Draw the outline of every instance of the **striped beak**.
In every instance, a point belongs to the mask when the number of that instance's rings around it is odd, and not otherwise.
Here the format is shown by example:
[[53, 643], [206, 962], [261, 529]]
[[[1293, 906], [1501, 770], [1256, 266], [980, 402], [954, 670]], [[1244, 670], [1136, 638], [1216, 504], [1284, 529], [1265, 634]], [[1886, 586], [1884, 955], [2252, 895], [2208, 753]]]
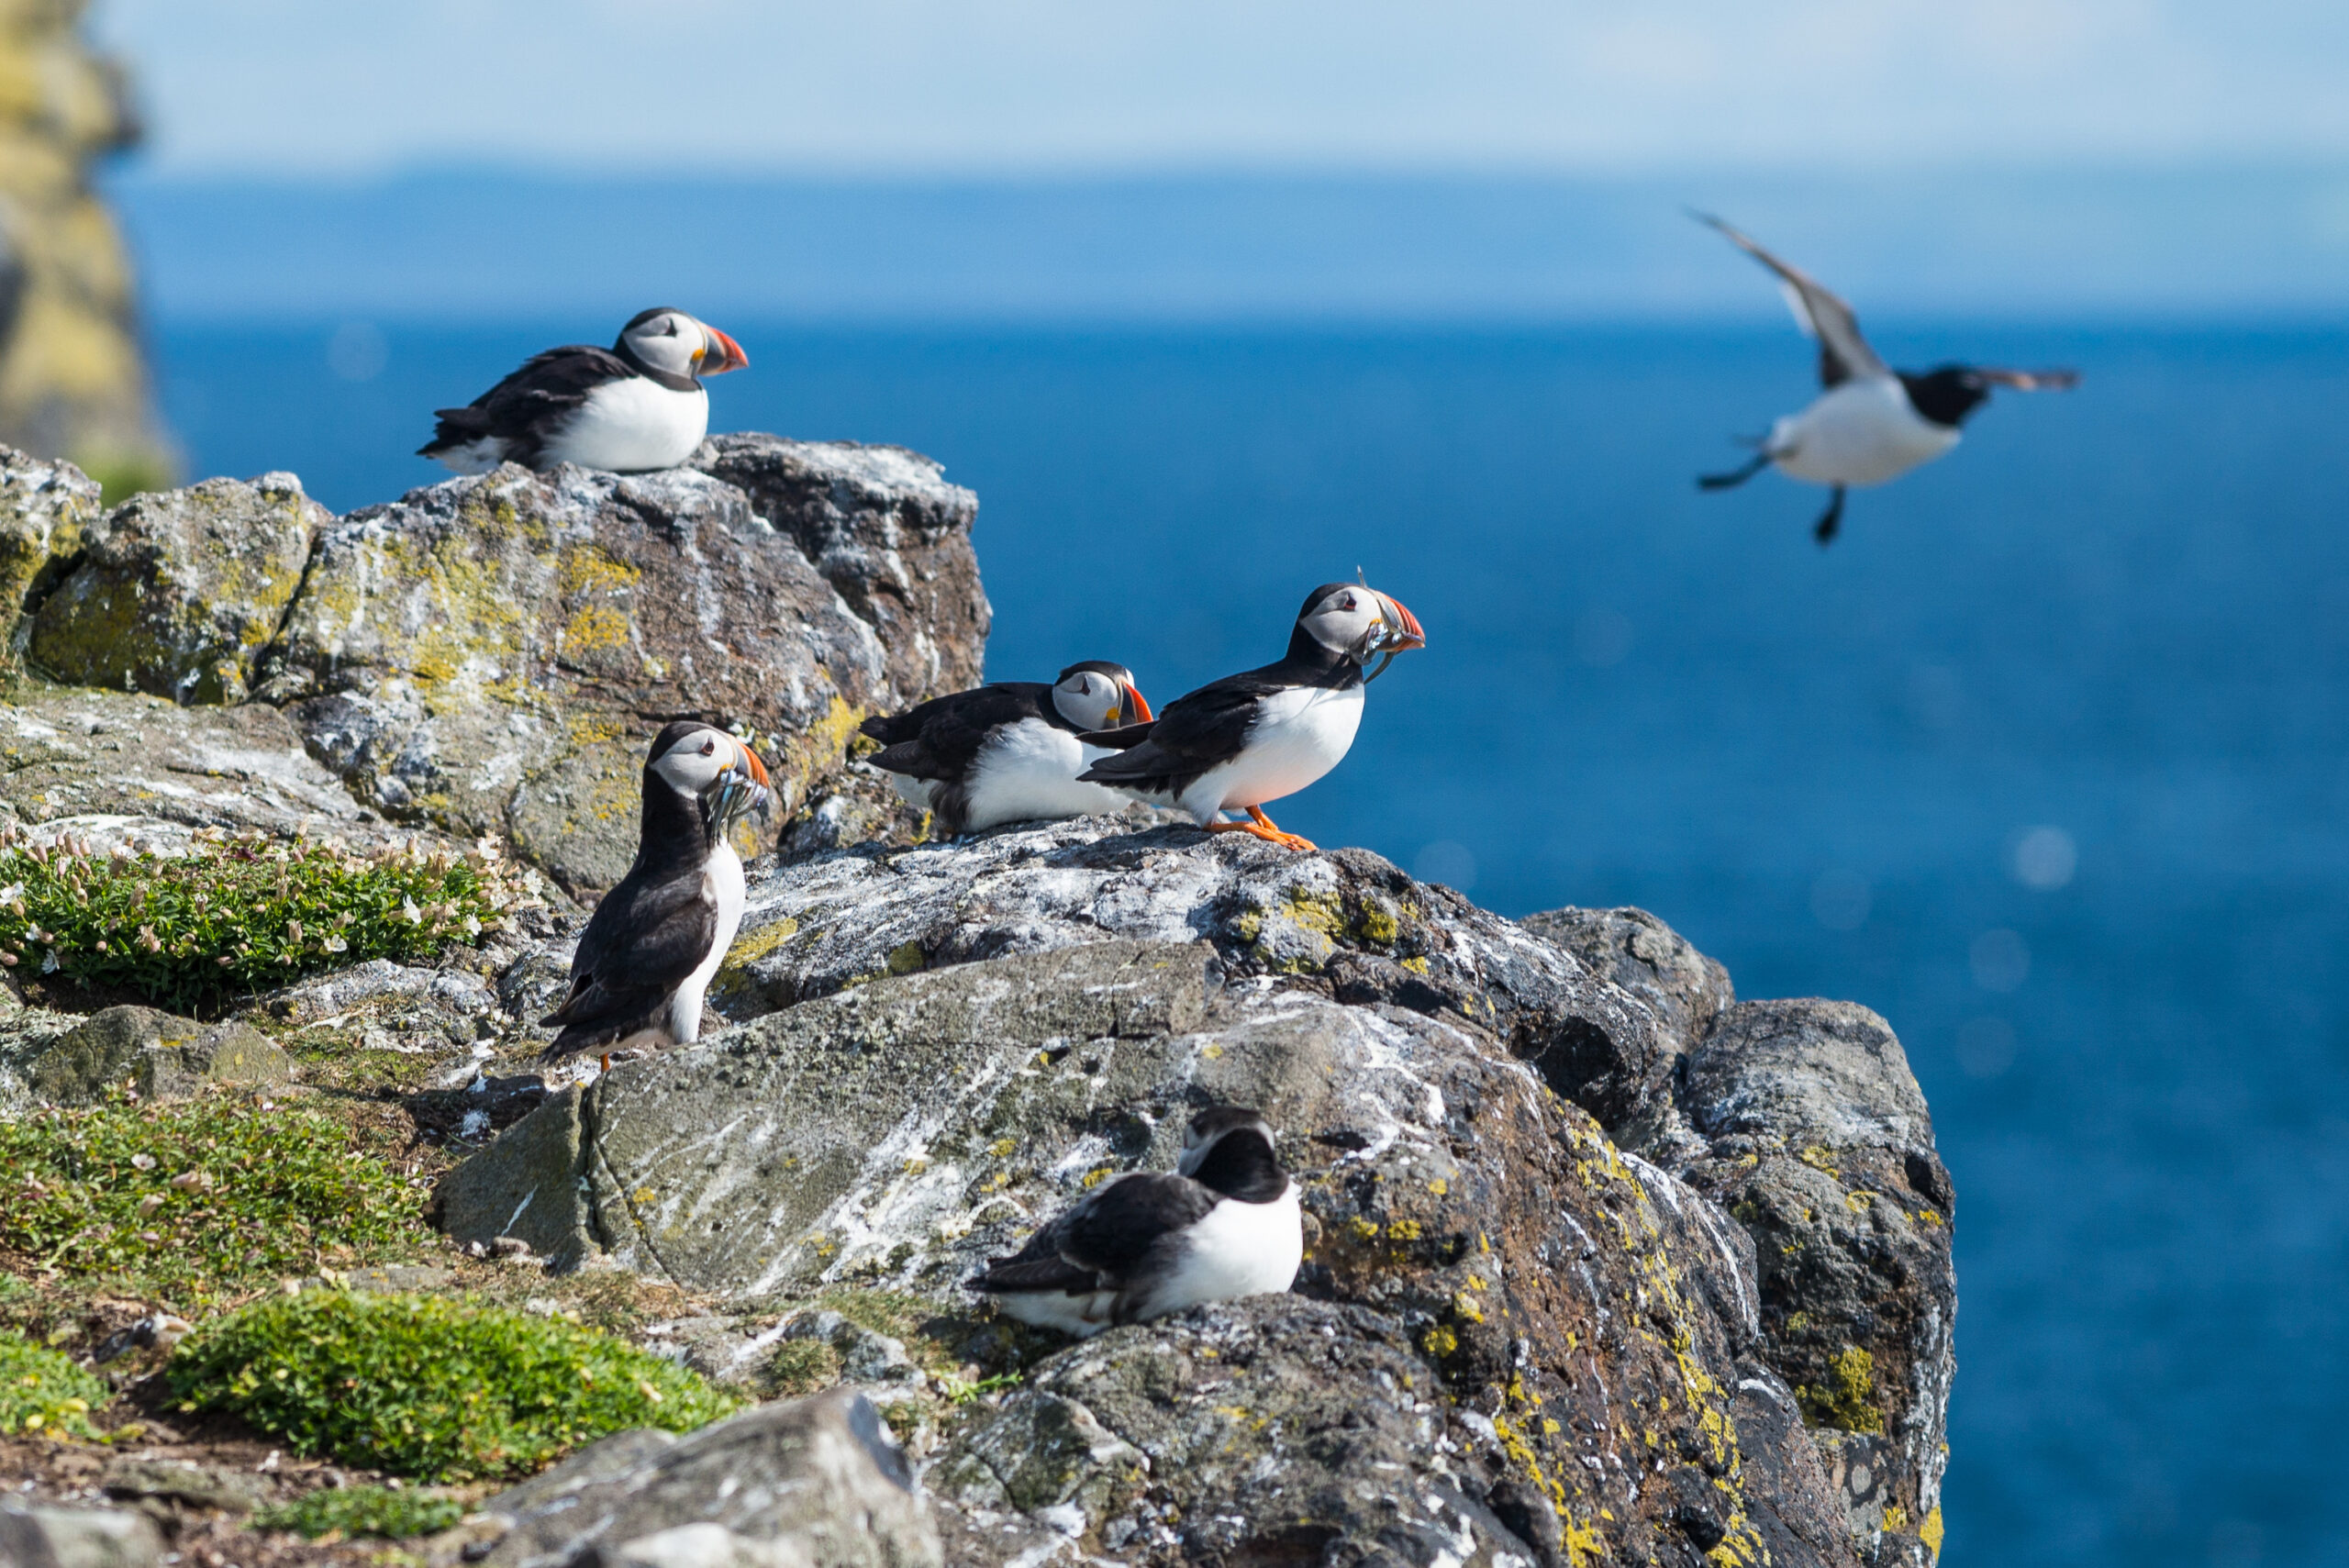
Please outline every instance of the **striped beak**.
[[737, 741], [740, 754], [742, 770], [763, 789], [771, 788], [771, 779], [762, 762], [754, 751], [749, 745]]
[[1396, 652], [1425, 648], [1426, 640], [1422, 628], [1417, 618], [1400, 601], [1379, 592], [1376, 595], [1382, 606], [1382, 623], [1386, 629], [1383, 651]]
[[1120, 726], [1153, 722], [1153, 714], [1137, 686], [1130, 683], [1123, 683], [1122, 689], [1124, 694], [1123, 713], [1113, 717], [1113, 722]]
[[699, 360], [696, 374], [714, 375], [747, 367], [749, 361], [746, 354], [738, 342], [728, 334], [705, 323], [702, 327], [707, 339], [707, 345]]

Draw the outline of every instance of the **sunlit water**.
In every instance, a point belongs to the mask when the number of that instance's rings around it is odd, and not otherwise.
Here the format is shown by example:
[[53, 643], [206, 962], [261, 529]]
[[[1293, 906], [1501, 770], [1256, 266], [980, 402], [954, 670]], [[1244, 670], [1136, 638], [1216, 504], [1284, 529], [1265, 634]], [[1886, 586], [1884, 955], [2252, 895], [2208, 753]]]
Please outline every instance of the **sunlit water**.
[[[989, 673], [1034, 679], [1085, 656], [1129, 661], [1153, 703], [1279, 651], [1303, 590], [1361, 566], [1423, 620], [1432, 642], [1379, 682], [1348, 762], [1275, 817], [1324, 843], [1364, 843], [1510, 914], [1568, 903], [1646, 905], [1728, 963], [1742, 995], [1856, 997], [1891, 1018], [1927, 1091], [1957, 1185], [1961, 1309], [1945, 1560], [1954, 1564], [2349, 1563], [2338, 1500], [2349, 1389], [2349, 337], [2334, 331], [2077, 331], [1955, 326], [1879, 333], [1893, 358], [2078, 362], [2079, 394], [1998, 400], [1951, 461], [1852, 504], [1843, 540], [1823, 553], [1807, 537], [1820, 495], [1767, 476], [1732, 495], [1698, 495], [1688, 480], [1809, 393], [1800, 343], [1782, 332], [818, 333], [728, 321], [755, 362], [714, 390], [716, 425], [912, 445], [983, 497], [976, 540], [997, 617]], [[163, 331], [164, 396], [197, 473], [293, 469], [338, 509], [385, 498], [438, 473], [413, 457], [435, 406], [465, 401], [553, 332], [344, 329]]]

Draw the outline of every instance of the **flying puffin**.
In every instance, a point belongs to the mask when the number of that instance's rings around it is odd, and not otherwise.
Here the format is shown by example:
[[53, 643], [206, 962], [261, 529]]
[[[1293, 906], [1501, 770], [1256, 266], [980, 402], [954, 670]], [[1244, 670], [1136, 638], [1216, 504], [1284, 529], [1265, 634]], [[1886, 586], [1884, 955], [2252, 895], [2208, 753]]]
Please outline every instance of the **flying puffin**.
[[735, 823], [767, 801], [769, 778], [761, 760], [746, 744], [704, 722], [686, 720], [669, 723], [652, 743], [644, 770], [640, 844], [629, 873], [596, 906], [575, 950], [568, 996], [540, 1025], [561, 1029], [540, 1059], [551, 1062], [590, 1049], [609, 1054], [636, 1045], [681, 1045], [697, 1040], [705, 992], [729, 950], [745, 906], [744, 868], [727, 838]]
[[934, 699], [897, 715], [868, 717], [859, 730], [885, 747], [866, 760], [889, 774], [900, 796], [918, 808], [932, 811], [948, 832], [960, 835], [1010, 821], [1060, 818], [1122, 810], [1127, 800], [1108, 788], [1077, 782], [1077, 775], [1106, 751], [1081, 743], [1078, 735], [1152, 718], [1129, 669], [1114, 662], [1088, 661], [1068, 666], [1051, 686], [1041, 683], [998, 683]]
[[679, 310], [655, 306], [630, 318], [610, 350], [586, 345], [567, 345], [539, 352], [466, 407], [438, 409], [436, 437], [417, 451], [462, 474], [482, 473], [509, 460], [540, 470], [566, 462], [622, 473], [675, 467], [690, 456], [707, 432], [707, 395], [698, 378], [745, 367], [748, 357], [731, 337]]
[[1025, 1322], [1087, 1338], [1112, 1325], [1145, 1321], [1198, 1305], [1289, 1289], [1302, 1260], [1302, 1236], [1298, 1193], [1275, 1156], [1272, 1130], [1255, 1109], [1223, 1105], [1202, 1111], [1189, 1123], [1176, 1173], [1130, 1173], [1102, 1185], [1038, 1231], [1018, 1254], [996, 1262], [968, 1283], [974, 1290], [994, 1296], [1005, 1313]]
[[[1084, 735], [1083, 741], [1112, 751], [1079, 775], [1080, 782], [1102, 784], [1147, 803], [1184, 809], [1211, 831], [1241, 830], [1295, 851], [1312, 851], [1312, 842], [1277, 828], [1261, 810], [1262, 804], [1301, 791], [1331, 770], [1348, 751], [1361, 718], [1369, 660], [1426, 646], [1420, 624], [1401, 603], [1362, 584], [1325, 583], [1309, 594], [1296, 622], [1286, 658], [1275, 663], [1219, 680], [1168, 703], [1155, 720]], [[1244, 808], [1249, 820], [1225, 823], [1218, 814], [1229, 807]]]
[[1946, 454], [1959, 443], [1963, 422], [1987, 400], [1994, 384], [2023, 391], [2070, 389], [2079, 379], [2073, 370], [2021, 371], [1952, 363], [1920, 373], [1891, 371], [1865, 341], [1848, 304], [1716, 217], [1693, 213], [1779, 277], [1799, 324], [1820, 343], [1820, 395], [1800, 413], [1777, 418], [1749, 462], [1734, 472], [1699, 477], [1700, 488], [1709, 491], [1736, 487], [1772, 464], [1792, 478], [1832, 487], [1831, 500], [1812, 531], [1821, 547], [1833, 540], [1841, 521], [1847, 486], [1879, 485]]

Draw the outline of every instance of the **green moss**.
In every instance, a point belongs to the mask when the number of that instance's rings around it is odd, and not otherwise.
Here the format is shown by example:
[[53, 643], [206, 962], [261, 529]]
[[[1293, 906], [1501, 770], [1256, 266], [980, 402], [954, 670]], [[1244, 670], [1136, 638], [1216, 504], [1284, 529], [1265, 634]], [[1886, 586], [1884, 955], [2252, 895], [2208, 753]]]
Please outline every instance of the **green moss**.
[[818, 1392], [835, 1384], [841, 1374], [841, 1361], [830, 1345], [813, 1339], [787, 1340], [778, 1348], [768, 1367], [768, 1380], [777, 1394], [794, 1397]]
[[435, 1534], [459, 1524], [467, 1510], [459, 1501], [413, 1489], [384, 1486], [353, 1486], [316, 1490], [286, 1505], [260, 1510], [252, 1520], [257, 1529], [291, 1531], [313, 1539], [325, 1536], [402, 1539]]
[[535, 1471], [570, 1450], [610, 1432], [648, 1426], [685, 1432], [730, 1412], [735, 1403], [688, 1371], [600, 1332], [562, 1321], [433, 1296], [354, 1294], [322, 1290], [270, 1298], [200, 1329], [180, 1346], [165, 1371], [176, 1409], [229, 1414], [302, 1453], [434, 1481], [499, 1477]]
[[97, 1436], [87, 1421], [88, 1412], [106, 1402], [109, 1394], [102, 1383], [64, 1356], [38, 1346], [17, 1335], [0, 1330], [0, 1435], [38, 1434], [87, 1438]]
[[277, 841], [258, 835], [198, 838], [185, 855], [96, 854], [85, 845], [23, 843], [12, 828], [0, 831], [0, 964], [26, 976], [60, 971], [72, 981], [134, 993], [176, 1011], [206, 1006], [225, 997], [380, 957], [411, 963], [490, 930], [526, 896], [512, 874], [485, 851], [464, 858], [388, 850], [372, 856], [351, 852], [338, 842]]
[[926, 967], [928, 962], [926, 953], [918, 940], [908, 940], [891, 951], [886, 959], [886, 972], [889, 975], [897, 976], [917, 972]]
[[317, 1267], [323, 1262], [383, 1261], [409, 1255], [429, 1239], [420, 1221], [425, 1195], [390, 1168], [390, 1147], [373, 1146], [348, 1124], [320, 1112], [256, 1104], [217, 1095], [176, 1106], [142, 1105], [121, 1098], [88, 1110], [45, 1109], [0, 1124], [0, 1166], [10, 1183], [0, 1209], [0, 1248], [68, 1278], [108, 1278], [136, 1293], [192, 1309]]
[[1798, 1385], [1795, 1391], [1809, 1425], [1862, 1433], [1881, 1433], [1885, 1429], [1883, 1414], [1874, 1402], [1873, 1358], [1865, 1349], [1853, 1345], [1831, 1361], [1825, 1385]]

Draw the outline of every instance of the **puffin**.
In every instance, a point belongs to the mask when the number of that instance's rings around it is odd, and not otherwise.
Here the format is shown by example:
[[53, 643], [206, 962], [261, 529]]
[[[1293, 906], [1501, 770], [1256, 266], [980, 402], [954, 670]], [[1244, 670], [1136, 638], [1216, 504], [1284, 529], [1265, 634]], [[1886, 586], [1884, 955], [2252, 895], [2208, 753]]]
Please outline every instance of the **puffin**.
[[1881, 485], [1947, 453], [1958, 444], [1965, 421], [1987, 401], [1994, 385], [2026, 391], [2071, 389], [2079, 380], [2076, 370], [2026, 371], [1950, 362], [1922, 373], [1892, 371], [1864, 339], [1851, 306], [1822, 285], [1715, 216], [1693, 212], [1692, 217], [1718, 230], [1780, 279], [1800, 327], [1818, 340], [1821, 395], [1801, 412], [1777, 418], [1750, 462], [1733, 472], [1699, 476], [1698, 486], [1707, 492], [1734, 488], [1771, 465], [1790, 477], [1831, 487], [1831, 502], [1812, 530], [1820, 547], [1832, 543], [1842, 521], [1847, 487]]
[[899, 795], [918, 808], [931, 811], [949, 833], [959, 835], [1012, 821], [1061, 818], [1123, 810], [1127, 799], [1103, 785], [1079, 783], [1076, 775], [1107, 751], [1082, 743], [1080, 734], [1152, 719], [1152, 714], [1127, 666], [1104, 661], [1085, 661], [1063, 669], [1055, 683], [998, 683], [940, 697], [898, 714], [864, 719], [859, 730], [885, 748], [865, 760], [889, 775]]
[[629, 871], [596, 907], [574, 951], [568, 995], [540, 1024], [560, 1030], [540, 1059], [550, 1063], [589, 1050], [601, 1051], [606, 1071], [613, 1052], [631, 1047], [685, 1045], [698, 1039], [705, 992], [733, 940], [745, 904], [745, 872], [728, 837], [735, 823], [767, 802], [770, 778], [757, 753], [738, 739], [701, 720], [669, 723], [652, 742], [643, 772], [640, 841]]
[[466, 407], [439, 409], [435, 438], [417, 451], [464, 475], [485, 473], [508, 461], [542, 470], [565, 462], [622, 473], [673, 468], [685, 462], [700, 444], [707, 430], [707, 395], [699, 378], [746, 367], [747, 356], [733, 338], [678, 309], [656, 307], [640, 312], [624, 326], [611, 349], [570, 344], [539, 352]]
[[1298, 1190], [1275, 1158], [1273, 1131], [1256, 1108], [1226, 1105], [1202, 1109], [1188, 1124], [1176, 1173], [1129, 1173], [1104, 1184], [1038, 1230], [1019, 1253], [995, 1262], [967, 1283], [1016, 1319], [1086, 1339], [1113, 1325], [1141, 1322], [1203, 1304], [1288, 1290], [1303, 1258]]
[[[1400, 602], [1361, 583], [1332, 582], [1309, 593], [1293, 628], [1286, 656], [1273, 664], [1223, 678], [1167, 703], [1156, 719], [1085, 734], [1079, 740], [1109, 751], [1078, 776], [1080, 782], [1103, 784], [1146, 803], [1185, 810], [1209, 831], [1241, 830], [1293, 851], [1312, 851], [1312, 841], [1277, 828], [1261, 805], [1302, 790], [1327, 773], [1346, 755], [1360, 723], [1371, 659], [1426, 646], [1419, 621]], [[1226, 808], [1244, 809], [1245, 821], [1220, 820]]]

